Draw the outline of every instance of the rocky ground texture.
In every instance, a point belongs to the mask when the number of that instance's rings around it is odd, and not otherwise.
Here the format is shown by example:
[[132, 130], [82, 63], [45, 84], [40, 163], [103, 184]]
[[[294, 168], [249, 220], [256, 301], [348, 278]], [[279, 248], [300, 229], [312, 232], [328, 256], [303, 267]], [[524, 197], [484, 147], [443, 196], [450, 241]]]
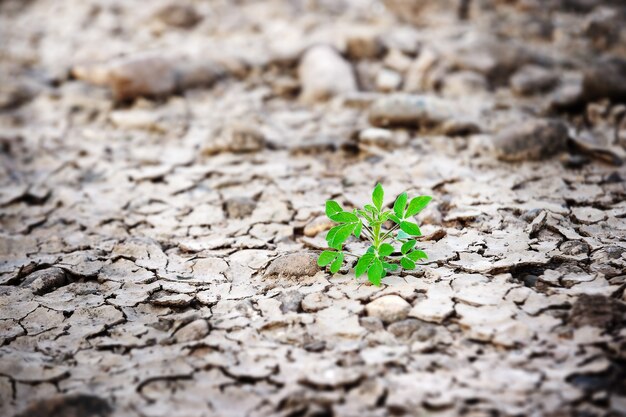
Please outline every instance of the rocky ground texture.
[[[586, 0], [362, 1], [351, 0], [237, 1], [7, 0], [0, 2], [0, 358], [0, 415], [5, 416], [534, 416], [626, 416], [626, 168], [626, 10], [623, 2]], [[389, 204], [401, 191], [434, 196], [432, 205], [420, 215], [424, 236], [419, 244], [431, 257], [415, 271], [388, 276], [379, 288], [357, 279], [347, 265], [333, 277], [315, 264], [330, 225], [323, 215], [324, 200], [334, 198], [347, 208], [364, 204], [377, 181], [385, 185]], [[350, 251], [364, 250], [363, 242], [350, 241]]]

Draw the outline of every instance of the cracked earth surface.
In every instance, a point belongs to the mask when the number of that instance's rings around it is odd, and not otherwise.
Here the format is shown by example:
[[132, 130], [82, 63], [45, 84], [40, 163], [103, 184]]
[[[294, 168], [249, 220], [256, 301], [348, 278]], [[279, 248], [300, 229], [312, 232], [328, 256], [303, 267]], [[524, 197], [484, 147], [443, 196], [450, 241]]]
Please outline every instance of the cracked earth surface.
[[[0, 234], [0, 416], [494, 416], [626, 416], [626, 242], [626, 169], [620, 165], [626, 143], [625, 93], [623, 5], [609, 1], [552, 1], [548, 7], [532, 1], [474, 1], [465, 20], [454, 2], [275, 1], [155, 3], [89, 0], [0, 2], [0, 29], [11, 42], [2, 44]], [[419, 244], [430, 256], [417, 270], [388, 276], [379, 288], [357, 279], [347, 265], [333, 277], [315, 264], [330, 225], [323, 215], [324, 200], [334, 198], [347, 208], [363, 205], [377, 181], [385, 185], [387, 205], [401, 192], [433, 195], [434, 201], [419, 217], [424, 235]], [[346, 245], [351, 252], [363, 251], [364, 243], [353, 240]]]

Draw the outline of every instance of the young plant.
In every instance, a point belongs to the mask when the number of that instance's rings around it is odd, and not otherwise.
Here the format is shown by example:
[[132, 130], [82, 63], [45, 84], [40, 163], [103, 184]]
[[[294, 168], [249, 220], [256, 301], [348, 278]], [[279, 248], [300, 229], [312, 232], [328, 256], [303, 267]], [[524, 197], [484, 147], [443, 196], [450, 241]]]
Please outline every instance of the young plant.
[[[371, 204], [364, 205], [364, 209], [355, 209], [351, 211], [345, 211], [336, 201], [330, 200], [326, 202], [326, 214], [332, 221], [340, 223], [329, 231], [326, 237], [330, 250], [323, 251], [318, 258], [318, 265], [322, 267], [329, 265], [331, 273], [336, 273], [342, 266], [345, 255], [350, 255], [358, 258], [355, 268], [356, 278], [366, 273], [369, 280], [372, 284], [379, 286], [383, 277], [390, 271], [395, 271], [400, 266], [406, 270], [414, 269], [418, 260], [428, 258], [424, 251], [415, 248], [417, 242], [414, 238], [422, 235], [419, 226], [409, 220], [427, 206], [433, 197], [427, 196], [419, 196], [412, 199], [408, 203], [408, 196], [406, 192], [399, 195], [396, 200], [392, 210], [383, 210], [384, 191], [381, 184], [377, 184], [373, 191]], [[343, 250], [344, 242], [352, 235], [358, 238], [365, 237], [371, 244], [363, 255], [359, 256]], [[388, 230], [384, 228], [390, 221], [393, 225]], [[393, 243], [400, 247], [399, 253]]]

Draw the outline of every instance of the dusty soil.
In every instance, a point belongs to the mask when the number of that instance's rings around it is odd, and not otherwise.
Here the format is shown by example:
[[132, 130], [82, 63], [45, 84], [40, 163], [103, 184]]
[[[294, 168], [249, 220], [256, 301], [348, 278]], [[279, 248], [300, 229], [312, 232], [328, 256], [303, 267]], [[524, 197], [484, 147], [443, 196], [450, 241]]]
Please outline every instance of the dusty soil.
[[[626, 22], [623, 2], [586, 0], [516, 1], [457, 1], [269, 1], [153, 2], [101, 0], [0, 1], [0, 159], [0, 415], [43, 416], [518, 416], [626, 416], [626, 201], [626, 170], [622, 164], [626, 143]], [[330, 224], [322, 218], [324, 201], [332, 197], [348, 208], [364, 204], [377, 181], [384, 184], [389, 205], [401, 191], [434, 196], [434, 202], [419, 216], [424, 235], [419, 244], [431, 257], [415, 271], [388, 276], [378, 288], [356, 279], [348, 264], [334, 277], [314, 264]], [[347, 247], [357, 253], [365, 244], [352, 240]]]

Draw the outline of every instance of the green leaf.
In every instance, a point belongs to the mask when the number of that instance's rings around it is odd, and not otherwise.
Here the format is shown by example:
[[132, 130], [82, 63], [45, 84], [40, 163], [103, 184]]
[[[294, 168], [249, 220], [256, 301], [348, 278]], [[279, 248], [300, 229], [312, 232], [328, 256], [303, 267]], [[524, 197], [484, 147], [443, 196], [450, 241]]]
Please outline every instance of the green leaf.
[[375, 207], [369, 204], [366, 204], [364, 207], [365, 210], [369, 211], [373, 214], [375, 214], [379, 212], [379, 210]]
[[405, 232], [410, 235], [415, 236], [421, 236], [421, 232], [417, 224], [410, 222], [406, 221], [402, 221], [400, 225], [400, 228]]
[[385, 262], [383, 262], [383, 266], [385, 270], [394, 271], [398, 269], [398, 265], [397, 264], [393, 264]]
[[383, 267], [382, 263], [378, 258], [374, 258], [368, 270], [368, 280], [373, 284], [380, 287], [381, 280], [383, 273]]
[[417, 242], [414, 240], [409, 240], [403, 244], [401, 248], [401, 252], [402, 254], [406, 254], [409, 251], [415, 246]]
[[392, 214], [388, 217], [397, 224], [400, 224], [402, 220], [397, 216], [394, 214]]
[[411, 236], [405, 232], [401, 230], [397, 233], [396, 239], [399, 240], [409, 239]]
[[354, 235], [358, 238], [360, 238], [361, 233], [362, 229], [362, 223], [359, 219], [358, 223], [356, 223], [356, 226], [354, 231]]
[[340, 226], [336, 226], [330, 229], [326, 236], [326, 241], [327, 241], [329, 245], [333, 242], [335, 236], [338, 231], [342, 226], [343, 225], [338, 225]]
[[370, 264], [374, 258], [374, 255], [370, 253], [366, 253], [359, 259], [355, 267], [355, 273], [356, 277], [359, 277], [369, 269]]
[[425, 208], [432, 199], [432, 196], [420, 196], [413, 198], [410, 202], [405, 214], [405, 218], [409, 218], [417, 214]]
[[428, 259], [428, 257], [426, 253], [424, 251], [420, 250], [416, 250], [412, 252], [410, 252], [407, 256], [408, 258], [414, 261], [417, 261], [421, 259]]
[[375, 207], [380, 211], [382, 208], [384, 195], [384, 191], [382, 185], [378, 183], [373, 191], [372, 196], [372, 201]]
[[337, 256], [338, 252], [330, 251], [323, 251], [320, 255], [318, 259], [318, 266], [323, 267], [331, 263]]
[[[404, 215], [407, 201], [408, 197], [406, 191], [398, 196], [394, 204], [393, 209], [395, 214], [399, 219], [404, 218]], [[397, 220], [396, 223], [400, 223]]]
[[330, 247], [336, 248], [345, 242], [348, 238], [353, 232], [356, 226], [356, 223], [350, 223], [339, 226], [337, 231], [333, 237], [333, 239], [330, 243]]
[[394, 248], [391, 244], [385, 243], [384, 243], [380, 245], [378, 252], [380, 256], [388, 256], [392, 253], [393, 253], [395, 249]]
[[343, 263], [344, 257], [344, 253], [339, 251], [338, 255], [331, 265], [330, 270], [331, 273], [334, 274], [340, 269]]
[[358, 222], [358, 217], [354, 214], [350, 212], [341, 212], [328, 217], [335, 222], [344, 223], [351, 223]]
[[327, 200], [326, 203], [325, 209], [326, 215], [330, 218], [334, 215], [343, 211], [342, 207], [335, 201], [333, 200]]
[[415, 262], [408, 258], [407, 257], [403, 257], [400, 262], [401, 262], [401, 264], [404, 269], [409, 270], [415, 269]]
[[373, 221], [372, 217], [366, 212], [363, 210], [357, 210], [357, 213], [363, 217], [370, 223], [374, 222]]

